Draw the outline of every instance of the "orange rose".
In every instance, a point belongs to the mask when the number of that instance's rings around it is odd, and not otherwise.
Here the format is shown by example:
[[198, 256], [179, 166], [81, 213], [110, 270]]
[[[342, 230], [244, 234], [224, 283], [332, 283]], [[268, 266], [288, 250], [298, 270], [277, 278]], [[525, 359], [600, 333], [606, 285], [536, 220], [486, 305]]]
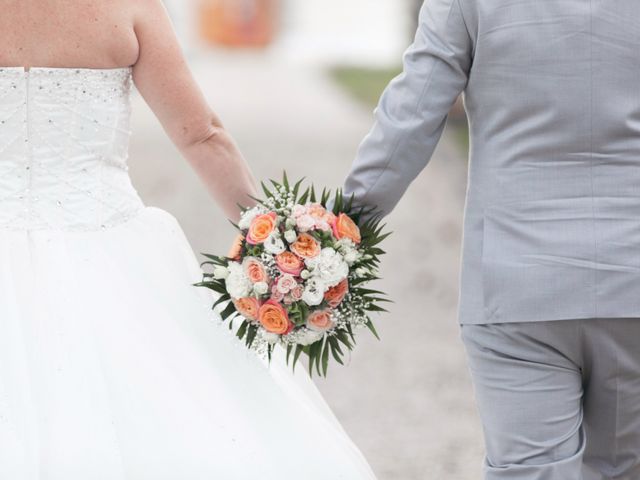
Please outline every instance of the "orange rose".
[[335, 323], [332, 318], [330, 309], [326, 309], [324, 310], [318, 310], [311, 313], [310, 314], [307, 319], [307, 328], [316, 331], [321, 332], [325, 332], [329, 330], [334, 327]]
[[260, 305], [259, 301], [255, 298], [251, 297], [246, 297], [238, 299], [234, 299], [233, 302], [236, 309], [242, 316], [249, 320], [257, 320], [258, 316]]
[[335, 220], [333, 224], [333, 231], [334, 235], [338, 240], [344, 238], [348, 238], [357, 244], [361, 242], [361, 236], [359, 228], [351, 218], [347, 215], [343, 213], [340, 213]]
[[320, 254], [321, 248], [319, 243], [310, 235], [306, 233], [300, 233], [297, 238], [296, 242], [292, 243], [290, 247], [293, 252], [299, 256], [303, 258], [313, 258]]
[[283, 335], [288, 333], [294, 328], [293, 324], [289, 319], [286, 310], [277, 302], [273, 300], [268, 300], [259, 308], [258, 315], [258, 320], [268, 332]]
[[256, 258], [252, 257], [246, 257], [243, 263], [244, 268], [247, 276], [252, 283], [264, 282], [268, 283], [269, 277], [263, 265]]
[[256, 244], [263, 243], [275, 229], [277, 216], [276, 212], [269, 212], [269, 213], [256, 216], [251, 223], [247, 234], [246, 241], [250, 244]]
[[278, 267], [283, 273], [287, 273], [295, 276], [299, 276], [304, 267], [304, 263], [296, 254], [286, 251], [275, 256], [275, 260]]
[[341, 303], [348, 291], [348, 280], [345, 278], [340, 282], [336, 285], [328, 289], [325, 293], [324, 298], [328, 303], [330, 307], [335, 308]]

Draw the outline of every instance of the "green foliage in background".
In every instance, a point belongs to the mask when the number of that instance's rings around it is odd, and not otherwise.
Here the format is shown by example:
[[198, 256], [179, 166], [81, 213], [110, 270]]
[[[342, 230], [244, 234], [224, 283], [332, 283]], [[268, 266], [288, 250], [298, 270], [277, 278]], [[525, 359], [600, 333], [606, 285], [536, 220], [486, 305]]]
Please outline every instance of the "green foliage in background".
[[389, 68], [368, 68], [343, 66], [333, 68], [330, 73], [334, 80], [353, 96], [367, 105], [373, 108], [378, 102], [380, 96], [384, 89], [391, 80], [401, 72], [401, 67]]

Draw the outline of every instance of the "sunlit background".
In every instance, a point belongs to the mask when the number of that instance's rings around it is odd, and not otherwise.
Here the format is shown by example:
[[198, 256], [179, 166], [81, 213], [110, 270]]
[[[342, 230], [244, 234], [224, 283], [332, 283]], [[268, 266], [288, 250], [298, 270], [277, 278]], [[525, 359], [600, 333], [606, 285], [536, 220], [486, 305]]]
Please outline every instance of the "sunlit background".
[[[387, 82], [400, 71], [402, 54], [413, 38], [420, 1], [412, 0], [164, 0], [192, 69], [210, 104], [234, 136], [258, 179], [279, 178], [285, 168], [291, 177], [305, 177], [319, 186], [341, 187], [359, 145], [372, 123], [374, 105]], [[482, 436], [456, 318], [461, 232], [467, 169], [467, 127], [460, 98], [448, 117], [448, 124], [431, 162], [387, 221], [394, 234], [386, 243], [386, 255], [378, 288], [387, 291], [394, 300], [389, 313], [376, 317], [380, 342], [364, 331], [348, 367], [331, 367], [328, 378], [316, 382], [348, 432], [369, 460], [380, 480], [419, 479], [481, 479]], [[187, 163], [177, 154], [150, 110], [136, 92], [130, 164], [134, 184], [147, 204], [165, 208], [179, 219], [195, 252], [226, 253], [234, 232]]]

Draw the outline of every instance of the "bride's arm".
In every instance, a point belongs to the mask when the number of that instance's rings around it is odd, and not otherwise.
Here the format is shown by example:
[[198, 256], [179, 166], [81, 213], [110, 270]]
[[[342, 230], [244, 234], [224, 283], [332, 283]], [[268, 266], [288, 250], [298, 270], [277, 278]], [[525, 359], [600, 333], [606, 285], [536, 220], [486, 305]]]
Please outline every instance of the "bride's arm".
[[234, 141], [207, 103], [201, 90], [194, 79], [186, 63], [167, 12], [160, 0], [141, 0], [133, 3], [136, 9], [134, 13], [134, 29], [139, 45], [139, 57], [133, 68], [133, 79], [137, 89], [153, 111], [169, 136], [181, 153], [193, 167], [228, 218], [237, 223], [240, 214], [237, 204], [250, 207], [255, 203], [247, 195], [257, 196], [253, 175]]

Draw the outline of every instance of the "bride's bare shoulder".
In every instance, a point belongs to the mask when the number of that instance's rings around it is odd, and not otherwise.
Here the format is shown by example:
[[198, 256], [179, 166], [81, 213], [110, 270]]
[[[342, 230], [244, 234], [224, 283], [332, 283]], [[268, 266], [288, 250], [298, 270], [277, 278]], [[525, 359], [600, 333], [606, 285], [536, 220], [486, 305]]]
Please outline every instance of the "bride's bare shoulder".
[[34, 65], [114, 67], [134, 64], [137, 58], [139, 47], [134, 29], [135, 19], [139, 12], [139, 4], [148, 0], [85, 0], [81, 2], [70, 2], [66, 0], [46, 0], [35, 2], [25, 2], [21, 0], [9, 0], [3, 3], [3, 13], [0, 17], [0, 42], [4, 47], [0, 52], [0, 65], [26, 64]]

